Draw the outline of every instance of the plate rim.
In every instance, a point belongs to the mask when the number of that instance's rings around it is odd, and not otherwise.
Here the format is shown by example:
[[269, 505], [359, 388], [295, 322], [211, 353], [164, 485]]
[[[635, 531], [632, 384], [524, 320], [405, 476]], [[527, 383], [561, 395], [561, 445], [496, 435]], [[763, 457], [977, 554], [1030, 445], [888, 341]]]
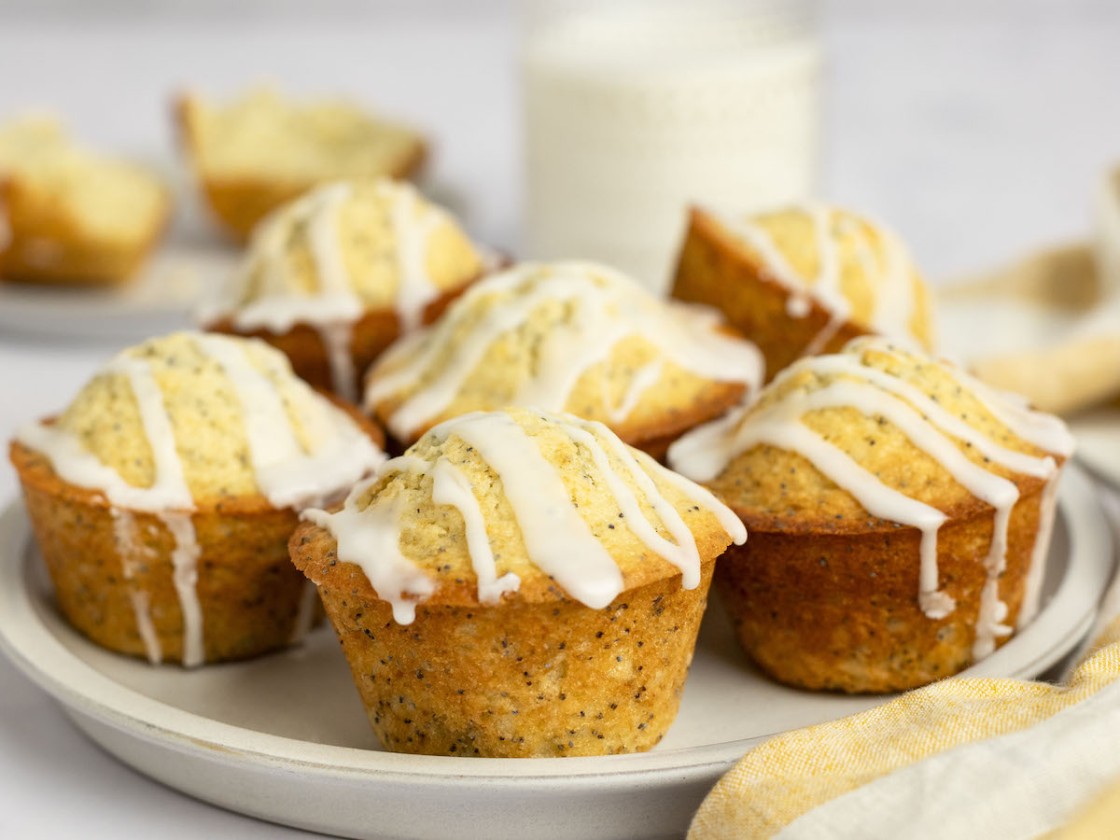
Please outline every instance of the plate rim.
[[[1086, 444], [1085, 438], [1092, 440], [1099, 433], [1095, 426], [1112, 422], [1120, 423], [1120, 407], [1105, 404], [1086, 408], [1070, 416], [1067, 421], [1078, 443], [1073, 457], [1087, 473], [1106, 485], [1115, 489], [1120, 488], [1120, 463], [1096, 456], [1090, 453], [1095, 451], [1094, 447]], [[1115, 430], [1115, 443], [1120, 447], [1120, 425]]]
[[[195, 323], [194, 312], [200, 298], [235, 269], [240, 258], [239, 252], [220, 242], [199, 244], [172, 239], [161, 244], [148, 256], [136, 275], [117, 285], [83, 287], [44, 283], [28, 283], [0, 280], [0, 328], [25, 339], [118, 340], [149, 337], [162, 331], [185, 328]], [[192, 275], [188, 281], [176, 280], [185, 273]], [[175, 287], [185, 282], [186, 288]]]
[[[153, 744], [200, 756], [213, 757], [215, 753], [266, 771], [284, 770], [336, 778], [377, 778], [421, 786], [446, 784], [451, 778], [489, 785], [513, 784], [529, 789], [547, 786], [562, 777], [566, 792], [600, 786], [604, 778], [617, 785], [647, 781], [654, 777], [671, 777], [674, 786], [706, 779], [723, 771], [754, 746], [780, 732], [713, 744], [615, 756], [523, 759], [513, 758], [470, 758], [416, 755], [324, 744], [249, 729], [177, 708], [126, 686], [101, 673], [65, 647], [42, 622], [36, 612], [28, 581], [30, 561], [26, 548], [31, 532], [22, 501], [18, 497], [0, 513], [0, 649], [32, 682], [71, 710]], [[1067, 572], [1054, 595], [1032, 623], [1005, 646], [961, 675], [974, 677], [1043, 672], [1067, 654], [1087, 632], [1096, 615], [1096, 602], [1045, 649], [1013, 669], [1000, 667], [1015, 641], [1021, 642], [1066, 600], [1086, 597], [1088, 587], [1099, 596], [1113, 574], [1112, 539], [1107, 520], [1094, 497], [1091, 479], [1072, 463], [1064, 471], [1058, 505], [1070, 538], [1070, 569], [1083, 567], [1083, 579]]]

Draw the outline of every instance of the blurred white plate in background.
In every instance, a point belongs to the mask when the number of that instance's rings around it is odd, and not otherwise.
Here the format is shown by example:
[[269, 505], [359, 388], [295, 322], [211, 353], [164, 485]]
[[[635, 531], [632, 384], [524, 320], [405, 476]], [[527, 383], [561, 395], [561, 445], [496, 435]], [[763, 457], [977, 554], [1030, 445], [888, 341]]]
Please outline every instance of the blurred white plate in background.
[[106, 339], [139, 340], [193, 325], [192, 311], [202, 296], [224, 280], [237, 264], [238, 251], [221, 246], [203, 247], [170, 242], [159, 249], [136, 277], [122, 287], [109, 289], [86, 289], [0, 282], [0, 333], [56, 339]]

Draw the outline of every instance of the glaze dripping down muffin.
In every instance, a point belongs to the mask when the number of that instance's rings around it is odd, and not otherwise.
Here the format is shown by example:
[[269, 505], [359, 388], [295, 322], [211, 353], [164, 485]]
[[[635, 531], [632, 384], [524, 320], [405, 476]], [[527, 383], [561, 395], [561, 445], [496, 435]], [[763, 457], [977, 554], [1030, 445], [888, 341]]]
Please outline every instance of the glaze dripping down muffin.
[[286, 558], [286, 544], [301, 508], [340, 496], [384, 459], [371, 426], [317, 394], [293, 374], [284, 356], [260, 341], [180, 332], [130, 348], [107, 364], [56, 419], [23, 427], [11, 449], [39, 546], [53, 579], [60, 606], [70, 622], [96, 642], [117, 651], [187, 665], [253, 655], [288, 644], [305, 626], [313, 601]]
[[722, 310], [730, 323], [758, 345], [765, 357], [768, 375], [772, 377], [799, 357], [837, 351], [853, 337], [873, 332], [913, 346], [931, 349], [933, 341], [930, 295], [900, 238], [883, 226], [846, 210], [814, 202], [748, 216], [718, 216], [696, 207], [692, 212], [672, 291], [674, 298], [713, 305]]
[[431, 426], [462, 413], [518, 405], [565, 412], [604, 423], [627, 442], [660, 457], [668, 443], [690, 427], [724, 413], [762, 380], [761, 360], [756, 348], [727, 329], [712, 310], [662, 302], [620, 273], [592, 262], [526, 263], [481, 281], [455, 302], [437, 324], [392, 347], [372, 369], [366, 382], [366, 405], [402, 443], [412, 442]]
[[434, 319], [452, 298], [483, 273], [483, 256], [448, 212], [425, 199], [413, 186], [381, 178], [327, 183], [281, 209], [267, 219], [254, 236], [244, 263], [215, 299], [202, 307], [198, 317], [210, 330], [259, 336], [285, 352], [299, 374], [317, 387], [332, 390], [353, 402], [360, 377], [371, 362], [400, 335]]
[[647, 455], [626, 446], [602, 424], [522, 409], [464, 415], [432, 429], [402, 456], [385, 463], [374, 480], [358, 485], [338, 512], [309, 511], [291, 543], [293, 561], [317, 585], [348, 660], [372, 726], [386, 749], [420, 753], [501, 756], [558, 756], [612, 753], [648, 749], [658, 742], [675, 716], [716, 558], [730, 541], [746, 539], [742, 523], [707, 491], [660, 466]]
[[752, 534], [751, 546], [732, 550], [721, 563], [717, 583], [749, 654], [780, 680], [807, 687], [882, 692], [916, 686], [958, 671], [990, 653], [1036, 613], [1061, 465], [1072, 451], [1072, 438], [1059, 419], [1029, 410], [1019, 399], [991, 390], [950, 365], [894, 346], [883, 338], [867, 337], [849, 343], [843, 353], [800, 360], [781, 374], [750, 407], [682, 438], [669, 453], [673, 468], [708, 485], [741, 516]]

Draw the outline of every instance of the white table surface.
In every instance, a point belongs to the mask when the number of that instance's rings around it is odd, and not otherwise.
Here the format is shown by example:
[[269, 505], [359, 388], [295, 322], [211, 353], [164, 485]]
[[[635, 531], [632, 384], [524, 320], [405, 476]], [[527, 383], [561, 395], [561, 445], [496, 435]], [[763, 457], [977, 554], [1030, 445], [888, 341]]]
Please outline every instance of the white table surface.
[[[1114, 99], [1120, 72], [1120, 14], [1103, 2], [950, 4], [940, 13], [916, 3], [905, 18], [889, 5], [866, 1], [832, 4], [823, 30], [829, 52], [824, 195], [889, 220], [909, 240], [919, 262], [934, 280], [987, 267], [1031, 248], [1088, 235], [1091, 188], [1105, 165], [1120, 157], [1120, 112]], [[92, 141], [170, 158], [165, 94], [188, 82], [216, 92], [269, 76], [301, 91], [345, 89], [427, 127], [438, 140], [435, 180], [464, 198], [467, 224], [479, 237], [516, 250], [520, 176], [516, 112], [515, 31], [504, 3], [428, 3], [420, 11], [377, 14], [385, 4], [346, 5], [315, 21], [290, 13], [270, 22], [253, 11], [218, 21], [186, 13], [98, 18], [77, 3], [51, 4], [52, 14], [0, 15], [0, 117], [29, 105], [53, 103]], [[73, 729], [57, 707], [0, 656], [0, 837], [274, 837], [304, 835], [210, 807], [150, 782], [104, 754]], [[59, 410], [115, 347], [110, 343], [64, 343], [0, 333], [0, 440], [7, 440], [21, 422]], [[17, 493], [13, 471], [0, 465], [0, 502]], [[972, 4], [983, 9], [976, 18], [964, 12]]]

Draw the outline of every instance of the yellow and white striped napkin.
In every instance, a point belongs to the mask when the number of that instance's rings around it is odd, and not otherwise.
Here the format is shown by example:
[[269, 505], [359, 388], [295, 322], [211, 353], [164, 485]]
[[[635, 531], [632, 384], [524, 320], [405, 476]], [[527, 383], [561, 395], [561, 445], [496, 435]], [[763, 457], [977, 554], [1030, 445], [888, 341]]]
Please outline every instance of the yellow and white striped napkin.
[[1049, 835], [1062, 838], [1120, 838], [1120, 583], [1114, 583], [1102, 604], [1094, 642], [1062, 685], [1009, 679], [953, 678], [907, 694], [862, 714], [780, 735], [750, 752], [718, 782], [694, 817], [688, 840], [862, 838], [1031, 838]]

